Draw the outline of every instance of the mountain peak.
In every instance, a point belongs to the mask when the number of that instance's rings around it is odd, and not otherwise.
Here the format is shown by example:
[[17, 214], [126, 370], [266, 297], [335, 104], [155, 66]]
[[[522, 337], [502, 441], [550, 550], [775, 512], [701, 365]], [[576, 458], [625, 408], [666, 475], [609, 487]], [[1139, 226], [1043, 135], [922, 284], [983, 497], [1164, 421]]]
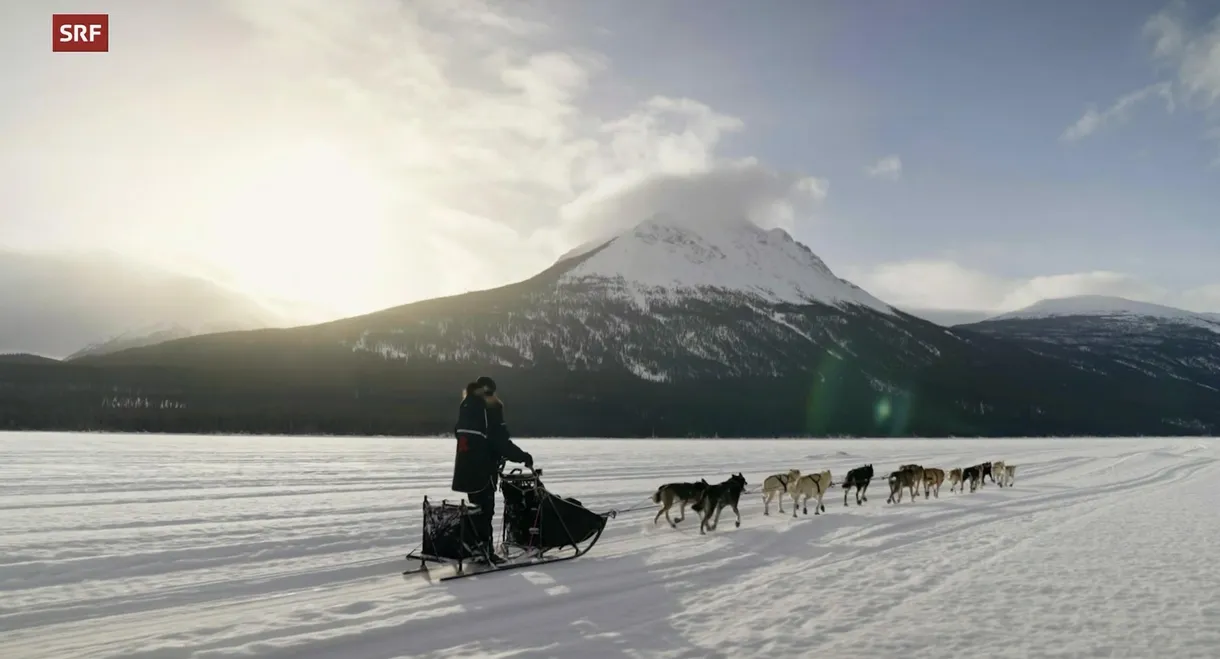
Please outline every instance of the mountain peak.
[[801, 304], [818, 303], [834, 305], [852, 304], [891, 314], [891, 307], [854, 285], [835, 276], [820, 258], [782, 229], [764, 229], [747, 220], [699, 224], [663, 215], [654, 215], [616, 236], [583, 246], [565, 255], [565, 259], [594, 252], [585, 259], [577, 263], [562, 276], [561, 283], [612, 282], [636, 299], [659, 292], [692, 294], [713, 291], [748, 294], [772, 302]]

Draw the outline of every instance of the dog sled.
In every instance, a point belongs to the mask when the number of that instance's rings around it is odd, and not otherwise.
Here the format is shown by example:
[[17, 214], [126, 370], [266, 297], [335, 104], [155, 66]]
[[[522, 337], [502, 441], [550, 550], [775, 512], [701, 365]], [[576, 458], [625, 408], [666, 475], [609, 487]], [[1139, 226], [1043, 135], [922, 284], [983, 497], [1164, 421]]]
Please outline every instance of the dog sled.
[[425, 495], [423, 502], [423, 540], [420, 548], [405, 557], [409, 560], [419, 560], [419, 567], [403, 571], [404, 575], [422, 575], [431, 580], [428, 563], [455, 567], [453, 574], [442, 577], [441, 581], [571, 560], [586, 554], [598, 541], [608, 520], [615, 516], [616, 512], [596, 513], [586, 508], [576, 499], [559, 497], [548, 491], [541, 482], [542, 470], [514, 468], [510, 473], [500, 473], [500, 488], [504, 498], [499, 561], [494, 560], [494, 547], [479, 541], [473, 516], [478, 514], [478, 508], [462, 500], [455, 504], [443, 499], [439, 504], [431, 503]]

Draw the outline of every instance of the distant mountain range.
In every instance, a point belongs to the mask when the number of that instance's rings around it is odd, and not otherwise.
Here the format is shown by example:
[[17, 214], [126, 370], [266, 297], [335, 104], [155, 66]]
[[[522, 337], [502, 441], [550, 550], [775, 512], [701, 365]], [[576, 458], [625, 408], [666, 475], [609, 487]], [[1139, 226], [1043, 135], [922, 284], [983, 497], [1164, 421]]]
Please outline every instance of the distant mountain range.
[[1167, 378], [1188, 382], [1211, 391], [1220, 391], [1220, 314], [1205, 314], [1114, 297], [1081, 296], [1069, 298], [1045, 300], [1025, 309], [959, 327], [1016, 342], [1036, 352], [1054, 355], [1080, 367], [1115, 376], [1137, 371], [1160, 381]]
[[[0, 420], [10, 427], [215, 432], [435, 434], [450, 431], [461, 385], [483, 373], [499, 380], [515, 432], [536, 436], [1013, 435], [1208, 434], [1220, 427], [1220, 384], [1208, 378], [1216, 343], [1203, 315], [1189, 320], [1129, 308], [1099, 299], [1054, 302], [980, 323], [944, 327], [894, 308], [832, 273], [816, 255], [782, 230], [764, 230], [748, 222], [708, 225], [655, 216], [607, 240], [578, 248], [529, 280], [494, 289], [430, 300], [318, 325], [205, 334], [112, 351], [104, 350], [52, 364], [0, 360]], [[1128, 347], [1140, 331], [1147, 350], [1134, 357]], [[1088, 341], [1073, 343], [1063, 338], [1088, 325]], [[1123, 322], [1129, 331], [1100, 331]]]
[[292, 326], [318, 319], [299, 307], [258, 301], [203, 279], [176, 274], [136, 264], [122, 257], [104, 253], [65, 255], [10, 251], [0, 252], [0, 353], [26, 353], [58, 358], [97, 354], [205, 333]]

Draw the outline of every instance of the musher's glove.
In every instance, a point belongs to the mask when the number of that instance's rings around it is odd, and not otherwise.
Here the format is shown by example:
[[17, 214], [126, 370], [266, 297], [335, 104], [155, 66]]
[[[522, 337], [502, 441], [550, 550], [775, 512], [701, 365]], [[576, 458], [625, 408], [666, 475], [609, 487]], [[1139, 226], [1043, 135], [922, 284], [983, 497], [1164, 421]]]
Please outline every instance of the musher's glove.
[[533, 469], [534, 462], [532, 457], [529, 453], [525, 453], [523, 463], [525, 467], [529, 469]]

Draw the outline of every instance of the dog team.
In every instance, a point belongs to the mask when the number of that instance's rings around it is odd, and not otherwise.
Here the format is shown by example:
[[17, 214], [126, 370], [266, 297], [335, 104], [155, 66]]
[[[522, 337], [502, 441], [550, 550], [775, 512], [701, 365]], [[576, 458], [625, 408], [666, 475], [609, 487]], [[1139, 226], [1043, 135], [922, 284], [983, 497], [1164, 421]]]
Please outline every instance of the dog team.
[[[661, 506], [654, 519], [655, 525], [663, 514], [670, 525], [675, 527], [684, 519], [687, 506], [700, 515], [700, 534], [716, 529], [723, 508], [730, 507], [735, 515], [737, 528], [742, 524], [738, 504], [747, 484], [745, 477], [738, 472], [722, 483], [710, 484], [704, 479], [694, 482], [677, 482], [661, 485], [651, 497], [653, 502]], [[829, 470], [803, 475], [798, 468], [787, 472], [770, 475], [764, 479], [761, 491], [764, 504], [764, 515], [769, 515], [770, 501], [777, 500], [779, 513], [784, 513], [782, 498], [786, 494], [792, 499], [794, 519], [798, 509], [808, 515], [808, 500], [814, 499], [814, 515], [827, 511], [822, 501], [826, 491], [835, 485]], [[946, 473], [943, 469], [907, 463], [888, 475], [889, 495], [887, 503], [901, 503], [905, 489], [913, 500], [917, 498], [917, 490], [922, 486], [924, 498], [939, 497], [939, 489], [946, 479]], [[982, 487], [986, 478], [1002, 487], [1012, 487], [1015, 481], [1016, 465], [1008, 465], [1003, 461], [993, 461], [950, 470], [947, 475], [953, 493], [969, 484], [971, 493]], [[857, 506], [867, 502], [867, 488], [874, 478], [873, 464], [868, 464], [849, 470], [840, 485], [844, 491], [844, 506], [848, 505], [848, 497], [854, 488]], [[678, 519], [670, 518], [669, 510], [676, 504], [678, 508]]]

